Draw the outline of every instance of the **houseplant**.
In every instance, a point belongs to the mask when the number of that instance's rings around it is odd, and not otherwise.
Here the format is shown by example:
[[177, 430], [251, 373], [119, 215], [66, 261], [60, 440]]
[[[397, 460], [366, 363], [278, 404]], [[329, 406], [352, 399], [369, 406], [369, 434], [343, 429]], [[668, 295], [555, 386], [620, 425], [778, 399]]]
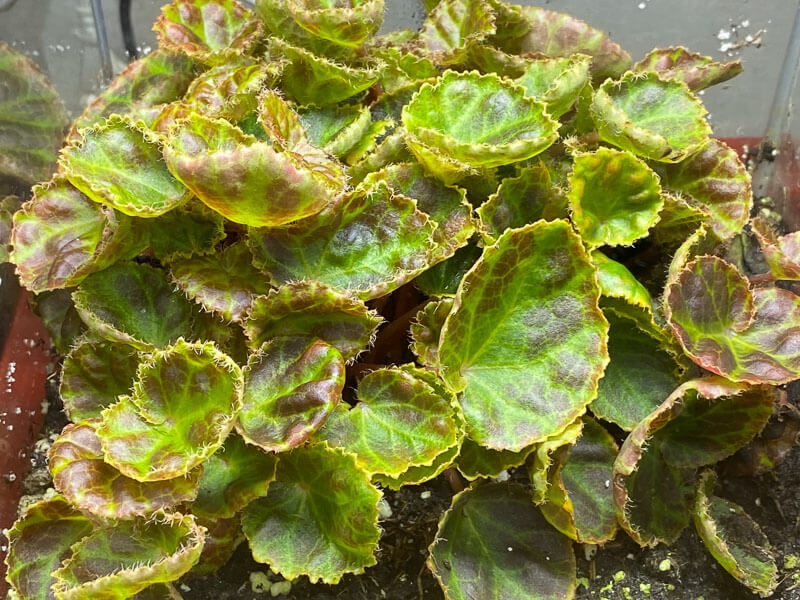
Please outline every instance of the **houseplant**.
[[[745, 513], [715, 495], [710, 467], [747, 444], [768, 421], [784, 385], [798, 376], [797, 297], [773, 283], [797, 277], [794, 238], [778, 235], [762, 220], [754, 224], [770, 270], [753, 285], [729, 248], [748, 224], [752, 205], [749, 176], [735, 152], [713, 137], [696, 91], [737, 74], [738, 63], [717, 63], [679, 47], [654, 51], [638, 63], [602, 33], [566, 15], [494, 1], [441, 0], [418, 31], [377, 36], [383, 2], [259, 1], [254, 15], [231, 0], [175, 0], [156, 23], [161, 48], [127, 68], [73, 123], [55, 173], [13, 217], [11, 258], [24, 285], [36, 294], [75, 288], [64, 311], [84, 324], [60, 342], [70, 347], [61, 373], [61, 395], [70, 420], [49, 454], [57, 496], [31, 508], [10, 532], [9, 581], [23, 597], [91, 598], [177, 592], [167, 586], [190, 570], [214, 570], [245, 537], [255, 559], [285, 577], [332, 583], [375, 564], [381, 490], [423, 483], [453, 468], [475, 483], [454, 497], [430, 549], [429, 564], [447, 597], [570, 598], [576, 585], [573, 541], [601, 545], [622, 529], [642, 546], [673, 541], [693, 517], [704, 541], [723, 566], [754, 591], [766, 594], [776, 587], [777, 570], [768, 548], [743, 545], [736, 533], [757, 530]], [[486, 481], [523, 465], [512, 482]]]

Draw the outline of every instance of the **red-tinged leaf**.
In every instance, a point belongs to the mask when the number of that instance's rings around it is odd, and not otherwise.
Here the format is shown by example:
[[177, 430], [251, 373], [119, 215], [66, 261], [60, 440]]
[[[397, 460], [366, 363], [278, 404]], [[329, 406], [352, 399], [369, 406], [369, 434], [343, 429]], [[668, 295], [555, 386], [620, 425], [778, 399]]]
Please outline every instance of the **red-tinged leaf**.
[[251, 347], [258, 348], [265, 342], [277, 336], [308, 335], [323, 340], [338, 350], [347, 362], [351, 362], [372, 343], [377, 328], [383, 321], [376, 311], [368, 309], [362, 301], [347, 293], [314, 281], [289, 283], [269, 292], [266, 296], [256, 297], [243, 325]]
[[139, 516], [146, 517], [161, 509], [169, 508], [194, 499], [197, 494], [200, 470], [196, 469], [185, 476], [162, 481], [140, 482], [125, 476], [103, 460], [103, 449], [95, 430], [100, 421], [96, 419], [67, 426], [53, 443], [48, 454], [48, 462], [54, 485], [77, 509], [105, 519], [127, 519]]
[[454, 300], [450, 298], [444, 298], [438, 301], [429, 302], [417, 314], [410, 327], [411, 342], [410, 347], [421, 364], [434, 369], [438, 368], [438, 350], [442, 327], [446, 318], [452, 309]]
[[703, 256], [689, 263], [670, 284], [665, 293], [665, 314], [673, 331], [688, 355], [700, 366], [735, 381], [778, 384], [790, 382], [800, 377], [800, 298], [788, 291], [772, 287], [749, 289], [748, 282], [735, 267], [718, 258]]
[[645, 58], [633, 65], [630, 69], [636, 72], [655, 71], [663, 78], [672, 78], [686, 83], [691, 90], [696, 91], [729, 80], [743, 71], [740, 59], [728, 62], [713, 62], [712, 58], [692, 52], [683, 47], [671, 47], [662, 49], [657, 48], [648, 53]]
[[236, 426], [238, 431], [246, 441], [267, 451], [283, 452], [302, 444], [323, 425], [340, 400], [345, 381], [344, 362], [339, 352], [322, 340], [308, 337], [293, 336], [275, 338], [267, 342], [255, 353], [251, 355], [244, 370], [245, 388], [243, 403]]
[[31, 291], [38, 292], [75, 286], [92, 273], [105, 269], [117, 261], [135, 255], [145, 244], [136, 239], [132, 220], [108, 207], [93, 202], [62, 177], [57, 177], [47, 184], [34, 187], [34, 197], [14, 214], [11, 238], [12, 248], [10, 260], [15, 263], [21, 283]]
[[751, 228], [758, 242], [771, 273], [779, 280], [800, 280], [800, 232], [794, 232], [781, 236], [777, 235], [767, 221], [760, 217], [751, 220]]
[[217, 313], [228, 321], [241, 322], [250, 308], [255, 297], [268, 292], [270, 287], [264, 276], [252, 266], [252, 256], [245, 243], [239, 242], [226, 248], [221, 252], [213, 255], [173, 261], [170, 266], [172, 278], [176, 285], [205, 309]]
[[676, 165], [663, 166], [659, 169], [664, 187], [676, 190], [688, 196], [687, 200], [696, 203], [711, 214], [709, 225], [717, 237], [724, 241], [741, 231], [749, 217], [752, 205], [751, 176], [735, 151], [719, 140], [711, 138], [696, 153]]
[[568, 57], [578, 53], [586, 54], [592, 57], [591, 69], [594, 79], [601, 80], [607, 77], [618, 77], [632, 64], [630, 54], [608, 38], [606, 34], [569, 15], [533, 6], [517, 6], [497, 1], [492, 1], [496, 12], [496, 21], [497, 33], [489, 38], [489, 42], [507, 53], [514, 54], [538, 53], [553, 57]]
[[62, 496], [58, 496], [38, 502], [30, 506], [7, 533], [9, 547], [5, 560], [7, 568], [6, 579], [19, 596], [27, 600], [52, 600], [56, 597], [51, 589], [54, 580], [51, 574], [66, 559], [70, 556], [72, 545], [88, 535], [92, 529], [91, 521], [73, 508]]
[[263, 36], [263, 24], [253, 17], [252, 13], [234, 0], [173, 0], [173, 2], [162, 7], [162, 11], [153, 28], [157, 35], [160, 47], [180, 51], [199, 61], [211, 64], [220, 64], [233, 57], [252, 52]]

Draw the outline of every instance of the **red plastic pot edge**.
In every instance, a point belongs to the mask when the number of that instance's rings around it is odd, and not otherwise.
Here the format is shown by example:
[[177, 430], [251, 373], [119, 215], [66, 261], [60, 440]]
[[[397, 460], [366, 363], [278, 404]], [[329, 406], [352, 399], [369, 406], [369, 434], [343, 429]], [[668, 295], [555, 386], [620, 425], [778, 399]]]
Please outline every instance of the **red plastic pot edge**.
[[[42, 428], [44, 417], [43, 403], [46, 398], [45, 384], [51, 359], [49, 337], [39, 317], [31, 311], [26, 293], [21, 293], [14, 309], [7, 339], [0, 355], [0, 529], [10, 528], [16, 518], [17, 507], [22, 491], [22, 483], [32, 466], [30, 460], [31, 450]], [[4, 559], [7, 548], [7, 539], [0, 535], [0, 597], [5, 597], [7, 590]]]

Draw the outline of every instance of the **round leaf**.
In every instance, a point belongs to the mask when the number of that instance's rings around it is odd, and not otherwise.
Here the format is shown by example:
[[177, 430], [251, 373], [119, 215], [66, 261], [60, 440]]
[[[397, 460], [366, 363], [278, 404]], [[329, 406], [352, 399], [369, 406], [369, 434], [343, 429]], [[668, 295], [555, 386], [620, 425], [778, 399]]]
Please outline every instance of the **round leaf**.
[[392, 194], [384, 182], [379, 182], [367, 190], [359, 188], [316, 215], [282, 229], [249, 229], [248, 242], [254, 255], [255, 266], [268, 273], [273, 284], [280, 285], [294, 281], [310, 280], [350, 291], [364, 300], [384, 296], [411, 279], [432, 264], [431, 254], [437, 247], [432, 243], [436, 225], [417, 209], [415, 201], [398, 194]]
[[5, 558], [5, 563], [7, 568], [6, 579], [20, 597], [29, 600], [52, 600], [54, 596], [51, 587], [54, 581], [51, 573], [60, 566], [63, 560], [69, 557], [72, 545], [90, 533], [92, 529], [91, 521], [75, 509], [61, 496], [58, 496], [30, 505], [8, 532], [8, 552]]
[[357, 467], [354, 456], [321, 444], [297, 447], [282, 456], [278, 464], [276, 479], [271, 485], [267, 497], [253, 501], [242, 512], [242, 526], [256, 561], [269, 564], [272, 570], [290, 580], [306, 574], [312, 582], [337, 583], [345, 573], [359, 573], [376, 562], [374, 555], [380, 534], [377, 505], [381, 495], [361, 469]]
[[444, 379], [455, 391], [464, 392], [461, 401], [469, 437], [483, 447], [516, 451], [561, 430], [583, 412], [596, 393], [597, 383], [608, 361], [606, 342], [608, 325], [598, 306], [600, 294], [591, 262], [578, 237], [566, 221], [540, 222], [525, 227], [507, 231], [483, 255], [461, 282], [452, 311], [445, 322], [439, 345], [439, 358]]
[[268, 451], [281, 452], [302, 444], [323, 424], [340, 400], [345, 378], [344, 363], [341, 355], [334, 347], [316, 338], [293, 336], [276, 338], [267, 342], [249, 358], [245, 371], [245, 389], [242, 408], [237, 423], [237, 430], [246, 441]]
[[638, 73], [628, 72], [619, 81], [607, 80], [595, 91], [590, 111], [602, 139], [616, 146], [640, 156], [662, 162], [675, 163], [680, 162], [698, 150], [707, 140], [712, 130], [704, 118], [707, 112], [700, 102], [683, 83], [673, 80], [663, 80], [655, 73]]
[[127, 117], [113, 115], [94, 127], [82, 130], [80, 140], [62, 149], [59, 164], [67, 179], [77, 188], [94, 201], [106, 204], [128, 215], [142, 217], [157, 217], [185, 203], [191, 196], [189, 190], [168, 171], [155, 135], [137, 124]]
[[72, 555], [52, 576], [56, 579], [52, 589], [59, 600], [95, 600], [100, 597], [109, 600], [124, 600], [153, 584], [175, 581], [190, 569], [198, 561], [204, 542], [204, 530], [197, 525], [193, 517], [175, 513], [167, 514], [159, 512], [149, 518], [118, 522], [107, 528], [99, 529], [72, 546]]
[[53, 443], [48, 455], [49, 468], [53, 478], [54, 487], [66, 497], [76, 508], [106, 519], [125, 519], [137, 516], [149, 516], [158, 510], [168, 508], [194, 499], [198, 490], [199, 470], [194, 470], [185, 477], [178, 477], [164, 481], [140, 482], [125, 476], [103, 460], [103, 451], [95, 430], [99, 422], [93, 420], [68, 425]]
[[661, 193], [658, 176], [643, 162], [628, 153], [600, 147], [596, 152], [579, 154], [575, 158], [573, 170], [569, 178], [570, 189], [567, 194], [574, 224], [588, 244], [595, 246], [610, 245], [630, 245], [636, 240], [647, 235], [648, 231], [657, 221], [664, 202]]
[[439, 581], [448, 600], [466, 600], [476, 598], [529, 598], [533, 600], [560, 600], [573, 597], [576, 582], [575, 563], [571, 540], [555, 530], [546, 522], [523, 486], [514, 484], [487, 483], [474, 486], [455, 496], [452, 505], [440, 522], [436, 537], [430, 548], [429, 566]]
[[20, 282], [28, 289], [35, 292], [75, 286], [91, 273], [105, 269], [118, 260], [136, 253], [146, 245], [135, 240], [131, 219], [117, 213], [113, 209], [93, 202], [62, 177], [58, 176], [50, 182], [33, 188], [33, 198], [14, 214], [10, 260], [16, 264]]
[[84, 322], [97, 334], [112, 342], [128, 344], [140, 350], [150, 350], [154, 348], [167, 346], [181, 336], [187, 336], [191, 329], [191, 306], [182, 294], [175, 292], [162, 271], [144, 264], [122, 263], [88, 277], [73, 294], [76, 309]]
[[138, 353], [132, 348], [102, 341], [91, 341], [87, 340], [73, 347], [65, 359], [62, 368], [59, 392], [64, 405], [64, 411], [73, 422], [100, 417], [102, 409], [115, 401], [116, 397], [130, 392], [139, 362]]
[[434, 85], [424, 84], [402, 111], [402, 121], [409, 135], [406, 140], [412, 152], [425, 164], [424, 156], [420, 156], [420, 149], [440, 153], [447, 158], [475, 167], [495, 167], [527, 159], [543, 151], [557, 139], [558, 123], [548, 116], [542, 103], [525, 96], [524, 89], [501, 79], [495, 75], [480, 75], [474, 72], [462, 73], [447, 71]]
[[173, 261], [170, 267], [173, 280], [177, 286], [207, 310], [217, 313], [228, 321], [241, 322], [250, 307], [255, 296], [269, 292], [269, 286], [262, 274], [252, 266], [252, 256], [245, 243], [236, 243], [213, 255]]
[[800, 298], [788, 291], [772, 287], [749, 290], [747, 281], [735, 267], [716, 257], [701, 257], [688, 264], [668, 287], [665, 294], [665, 313], [671, 327], [687, 354], [700, 366], [735, 381], [778, 385], [800, 378]]
[[138, 370], [132, 396], [122, 398], [102, 412], [103, 421], [96, 429], [102, 443], [105, 460], [126, 475], [138, 481], [159, 481], [184, 475], [208, 458], [220, 447], [232, 428], [242, 401], [242, 374], [238, 366], [228, 357], [217, 350], [213, 343], [188, 343], [181, 338], [173, 345], [145, 357]]
[[243, 326], [251, 347], [259, 348], [265, 341], [277, 336], [296, 335], [307, 335], [323, 340], [338, 350], [346, 361], [351, 361], [370, 344], [382, 320], [374, 310], [369, 310], [363, 302], [347, 293], [314, 281], [289, 283], [254, 299]]
[[226, 440], [223, 446], [203, 463], [203, 472], [200, 478], [196, 499], [190, 504], [190, 509], [193, 514], [218, 521], [231, 518], [254, 499], [265, 496], [270, 484], [274, 479], [278, 459], [275, 455], [266, 453], [245, 443], [240, 436], [231, 434]]
[[367, 374], [360, 382], [357, 390], [358, 402], [352, 409], [340, 404], [318, 435], [332, 446], [355, 454], [357, 462], [371, 475], [379, 474], [397, 477], [410, 467], [431, 465], [440, 453], [458, 442], [459, 428], [450, 399], [442, 395], [433, 387], [410, 372], [395, 368], [384, 368]]

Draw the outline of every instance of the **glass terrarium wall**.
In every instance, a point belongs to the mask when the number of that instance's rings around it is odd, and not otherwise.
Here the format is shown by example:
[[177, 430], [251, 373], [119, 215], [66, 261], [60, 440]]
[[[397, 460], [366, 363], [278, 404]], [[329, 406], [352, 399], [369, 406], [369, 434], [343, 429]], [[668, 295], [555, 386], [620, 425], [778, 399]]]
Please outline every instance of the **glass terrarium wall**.
[[[778, 82], [797, 6], [797, 0], [708, 0], [702, 3], [691, 0], [522, 0], [520, 4], [538, 4], [553, 10], [570, 13], [609, 33], [613, 39], [628, 49], [637, 60], [654, 47], [680, 44], [718, 60], [742, 59], [746, 71], [732, 81], [707, 91], [704, 100], [717, 136], [758, 139], [764, 133], [774, 92]], [[31, 56], [48, 72], [72, 113], [76, 114], [102, 82], [101, 63], [90, 0], [0, 0], [0, 39]], [[156, 45], [151, 25], [160, 11], [161, 0], [101, 0], [113, 69], [117, 73], [127, 61], [120, 17], [120, 5], [130, 4], [131, 28], [136, 46], [143, 53]], [[420, 0], [388, 0], [384, 31], [419, 27], [425, 13]]]

